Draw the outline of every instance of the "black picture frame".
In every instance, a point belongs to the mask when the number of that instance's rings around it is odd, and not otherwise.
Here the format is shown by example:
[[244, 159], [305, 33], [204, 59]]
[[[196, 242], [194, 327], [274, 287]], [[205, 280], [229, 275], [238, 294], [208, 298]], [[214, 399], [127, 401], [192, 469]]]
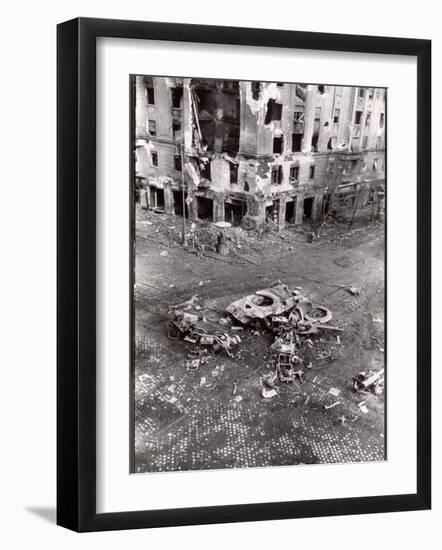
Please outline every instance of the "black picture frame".
[[[419, 510], [429, 509], [431, 505], [431, 292], [430, 288], [431, 250], [431, 40], [348, 35], [247, 28], [81, 18], [59, 24], [57, 30], [58, 57], [57, 62], [57, 161], [57, 230], [57, 325], [57, 524], [79, 532], [309, 517]], [[96, 513], [96, 252], [96, 41], [98, 37], [143, 39], [349, 52], [406, 55], [417, 59], [417, 370], [417, 493], [367, 497], [234, 505], [108, 513]]]

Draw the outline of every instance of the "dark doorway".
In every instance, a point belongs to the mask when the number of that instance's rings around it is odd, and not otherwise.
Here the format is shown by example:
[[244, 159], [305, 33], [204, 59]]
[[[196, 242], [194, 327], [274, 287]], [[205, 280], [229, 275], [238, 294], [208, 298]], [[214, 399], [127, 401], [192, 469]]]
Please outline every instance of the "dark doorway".
[[225, 201], [225, 221], [230, 223], [235, 226], [237, 226], [241, 224], [242, 219], [246, 212], [246, 202], [236, 199], [230, 199]]
[[[180, 191], [173, 191], [174, 211], [175, 215], [180, 216], [184, 215], [183, 214], [183, 201], [182, 192]], [[187, 219], [188, 217], [188, 208], [186, 202], [185, 204], [185, 215]], [[188, 198], [187, 197], [187, 193], [184, 194], [184, 199]]]
[[204, 220], [213, 221], [213, 200], [209, 198], [203, 197], [197, 197], [197, 211], [198, 219]]
[[312, 219], [313, 205], [314, 198], [312, 197], [308, 198], [304, 198], [304, 218], [308, 219]]
[[275, 200], [272, 204], [266, 207], [266, 220], [269, 220], [275, 222], [273, 223], [278, 223], [279, 209], [279, 200]]
[[288, 223], [294, 223], [295, 219], [295, 211], [296, 199], [295, 197], [292, 201], [288, 202], [286, 202], [286, 206], [285, 221]]
[[164, 196], [164, 190], [153, 187], [150, 187], [150, 207], [156, 209], [164, 209], [165, 205]]

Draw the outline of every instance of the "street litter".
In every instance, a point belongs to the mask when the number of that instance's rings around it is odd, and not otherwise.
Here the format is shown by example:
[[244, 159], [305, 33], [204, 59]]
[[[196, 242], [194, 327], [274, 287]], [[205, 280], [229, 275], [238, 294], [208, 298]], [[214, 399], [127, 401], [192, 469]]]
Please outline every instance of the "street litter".
[[366, 392], [371, 392], [377, 395], [381, 395], [384, 390], [384, 368], [376, 372], [369, 371], [368, 373], [364, 372], [359, 372], [357, 376], [353, 377], [353, 387], [355, 391], [359, 393]]
[[242, 397], [241, 395], [236, 395], [234, 398], [235, 402], [241, 402], [243, 398]]
[[200, 386], [204, 386], [206, 384], [206, 380], [207, 380], [205, 376], [202, 376], [200, 380]]
[[336, 388], [332, 387], [329, 391], [328, 393], [333, 396], [336, 397], [338, 397], [340, 394], [340, 390]]
[[261, 393], [261, 394], [263, 398], [268, 399], [275, 397], [278, 393], [276, 389], [267, 389], [264, 387], [263, 386]]
[[359, 410], [363, 413], [365, 414], [368, 413], [368, 409], [365, 405], [361, 405], [363, 406], [359, 407]]
[[329, 405], [324, 405], [324, 409], [328, 410], [329, 409], [333, 408], [341, 403], [342, 402], [339, 401], [335, 402]]
[[160, 256], [166, 257], [167, 255], [168, 257], [168, 251], [164, 250], [160, 252]]

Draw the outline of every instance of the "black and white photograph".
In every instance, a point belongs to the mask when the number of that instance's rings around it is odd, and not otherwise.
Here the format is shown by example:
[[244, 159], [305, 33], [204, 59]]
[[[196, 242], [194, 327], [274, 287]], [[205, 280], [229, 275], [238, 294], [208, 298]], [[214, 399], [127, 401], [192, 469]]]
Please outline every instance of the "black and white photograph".
[[386, 255], [385, 212], [387, 184], [386, 139], [387, 88], [316, 83], [227, 80], [182, 76], [159, 76], [146, 74], [131, 75], [131, 270], [132, 320], [131, 381], [131, 472], [137, 473], [385, 461], [387, 454], [386, 412], [384, 399], [386, 376], [385, 322], [386, 284], [385, 277]]

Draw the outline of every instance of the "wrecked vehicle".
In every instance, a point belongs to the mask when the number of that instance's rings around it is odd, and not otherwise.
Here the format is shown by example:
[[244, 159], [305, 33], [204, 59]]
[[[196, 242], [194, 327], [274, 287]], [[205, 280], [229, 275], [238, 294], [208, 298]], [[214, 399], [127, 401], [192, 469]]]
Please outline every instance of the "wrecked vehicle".
[[168, 337], [173, 340], [183, 340], [201, 346], [206, 346], [215, 353], [223, 351], [232, 358], [231, 348], [239, 344], [241, 340], [237, 334], [232, 336], [226, 333], [217, 332], [209, 335], [208, 332], [197, 323], [201, 320], [198, 315], [182, 311], [176, 311], [168, 323]]
[[268, 327], [270, 327], [269, 317], [273, 316], [277, 316], [289, 311], [295, 306], [301, 295], [298, 290], [291, 290], [286, 284], [278, 284], [266, 289], [257, 291], [253, 294], [240, 299], [230, 304], [225, 310], [241, 323], [245, 325], [249, 324], [254, 320], [260, 320]]

